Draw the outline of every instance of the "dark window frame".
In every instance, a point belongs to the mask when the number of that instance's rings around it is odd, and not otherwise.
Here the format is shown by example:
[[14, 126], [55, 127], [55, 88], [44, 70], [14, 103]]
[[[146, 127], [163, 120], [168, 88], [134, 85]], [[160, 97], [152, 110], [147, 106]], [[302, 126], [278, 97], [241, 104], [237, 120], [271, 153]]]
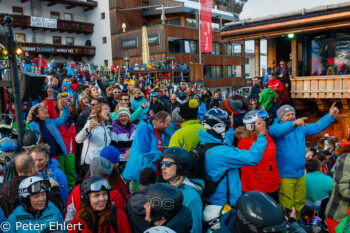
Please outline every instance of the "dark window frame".
[[104, 20], [106, 16], [105, 13], [106, 12], [103, 12], [99, 15], [101, 16], [101, 20]]
[[57, 14], [56, 13], [58, 14], [58, 19], [60, 19], [60, 15], [61, 17], [60, 12], [54, 11], [50, 11], [50, 18], [54, 18], [52, 16], [53, 13]]
[[107, 43], [107, 37], [102, 37], [102, 43], [105, 44]]
[[[66, 37], [66, 45], [69, 45], [74, 46], [74, 41], [75, 43], [74, 38], [75, 37]], [[67, 38], [71, 38], [73, 40], [73, 44], [68, 44], [67, 42]]]
[[21, 10], [21, 14], [23, 17], [23, 7], [16, 6], [12, 6], [12, 11], [13, 15], [20, 15], [16, 13], [15, 13], [14, 9], [16, 9], [16, 8]]
[[[52, 43], [58, 45], [62, 45], [62, 37], [60, 36], [52, 36]], [[56, 43], [54, 42], [55, 38], [58, 39], [59, 37], [60, 43]]]
[[[63, 13], [63, 19], [67, 21], [73, 21], [74, 17], [73, 19], [73, 14], [71, 13]], [[65, 16], [67, 15], [71, 15], [71, 20], [67, 20]]]

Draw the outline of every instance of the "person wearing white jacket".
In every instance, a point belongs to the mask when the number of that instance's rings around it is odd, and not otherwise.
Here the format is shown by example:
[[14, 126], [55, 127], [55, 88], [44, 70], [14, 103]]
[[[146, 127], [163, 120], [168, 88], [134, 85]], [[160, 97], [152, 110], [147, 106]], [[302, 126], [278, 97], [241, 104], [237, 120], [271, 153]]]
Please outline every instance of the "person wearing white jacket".
[[75, 139], [77, 143], [84, 143], [81, 155], [81, 169], [84, 176], [89, 169], [90, 164], [94, 157], [98, 157], [102, 149], [107, 146], [110, 145], [111, 141], [110, 130], [110, 126], [106, 126], [106, 121], [108, 121], [110, 117], [110, 109], [108, 105], [104, 103], [101, 103], [96, 106], [94, 110], [90, 113], [89, 119], [86, 123], [83, 129], [77, 134]]

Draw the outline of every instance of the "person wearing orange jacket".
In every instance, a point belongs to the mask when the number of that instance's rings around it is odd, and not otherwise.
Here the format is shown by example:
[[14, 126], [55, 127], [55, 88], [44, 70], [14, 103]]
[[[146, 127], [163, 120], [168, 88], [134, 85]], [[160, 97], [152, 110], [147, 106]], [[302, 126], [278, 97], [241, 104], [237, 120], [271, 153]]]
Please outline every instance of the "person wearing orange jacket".
[[[278, 185], [281, 184], [281, 179], [280, 177], [276, 160], [276, 148], [274, 143], [271, 137], [267, 134], [266, 136], [267, 144], [261, 160], [259, 164], [254, 166], [248, 166], [241, 168], [241, 175], [242, 191], [247, 192], [255, 190], [256, 191], [261, 191], [267, 193], [277, 201], [277, 195]], [[237, 128], [234, 135], [238, 138], [238, 148], [240, 149], [249, 150], [253, 143], [257, 141], [257, 134], [255, 131], [255, 125], [258, 120], [258, 115], [260, 115], [262, 119], [266, 119], [267, 115], [266, 111], [262, 110], [260, 111], [252, 110], [244, 115], [243, 120], [244, 125]]]

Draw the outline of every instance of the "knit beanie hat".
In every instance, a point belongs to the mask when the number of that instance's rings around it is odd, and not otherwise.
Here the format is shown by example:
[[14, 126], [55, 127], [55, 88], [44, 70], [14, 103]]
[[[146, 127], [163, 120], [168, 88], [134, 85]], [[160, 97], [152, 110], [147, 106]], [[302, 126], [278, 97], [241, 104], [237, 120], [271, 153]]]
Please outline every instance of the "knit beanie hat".
[[93, 159], [90, 166], [90, 171], [92, 176], [99, 176], [104, 177], [109, 176], [112, 172], [113, 168], [113, 164], [108, 160], [104, 158], [100, 157], [97, 157]]
[[140, 184], [145, 186], [156, 183], [156, 174], [154, 170], [150, 167], [145, 167], [147, 168], [142, 169], [140, 173]]
[[295, 108], [289, 105], [284, 105], [282, 106], [278, 109], [276, 113], [279, 119], [281, 120], [286, 113], [292, 111], [295, 113], [296, 113]]
[[186, 121], [192, 119], [197, 119], [198, 115], [198, 101], [193, 99], [185, 103], [183, 103], [180, 107], [180, 116]]
[[180, 110], [180, 109], [181, 108], [177, 107], [173, 110], [172, 115], [172, 122], [181, 122], [181, 118], [179, 114]]
[[240, 100], [236, 100], [226, 99], [226, 100], [221, 102], [220, 107], [222, 109], [228, 113], [231, 114], [231, 113], [238, 114], [239, 114], [240, 111], [243, 104], [242, 103]]
[[116, 163], [120, 161], [120, 153], [117, 148], [116, 148], [113, 146], [106, 146], [100, 153], [100, 157], [104, 158], [108, 160], [112, 163]]
[[90, 98], [84, 93], [81, 93], [78, 97], [78, 103], [80, 103], [82, 99], [86, 98]]
[[345, 153], [350, 153], [350, 141], [345, 139], [342, 139], [341, 144], [340, 143], [339, 147], [337, 147], [335, 151], [337, 155], [341, 155]]
[[117, 115], [118, 113], [118, 117], [119, 119], [119, 115], [123, 113], [127, 114], [129, 117], [130, 119], [130, 114], [131, 116], [129, 109], [125, 107], [120, 107], [118, 110]]

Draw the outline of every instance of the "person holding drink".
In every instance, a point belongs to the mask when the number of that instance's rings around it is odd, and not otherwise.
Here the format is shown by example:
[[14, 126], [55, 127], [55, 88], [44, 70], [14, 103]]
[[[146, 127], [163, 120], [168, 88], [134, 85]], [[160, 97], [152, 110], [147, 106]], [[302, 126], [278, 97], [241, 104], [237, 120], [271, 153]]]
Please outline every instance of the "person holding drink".
[[83, 129], [78, 133], [75, 139], [77, 143], [83, 143], [83, 147], [81, 155], [81, 169], [84, 176], [88, 170], [90, 165], [93, 158], [99, 156], [102, 149], [111, 144], [110, 128], [106, 125], [106, 121], [108, 121], [111, 115], [109, 105], [102, 103], [97, 105], [91, 113], [88, 120], [85, 125]]

